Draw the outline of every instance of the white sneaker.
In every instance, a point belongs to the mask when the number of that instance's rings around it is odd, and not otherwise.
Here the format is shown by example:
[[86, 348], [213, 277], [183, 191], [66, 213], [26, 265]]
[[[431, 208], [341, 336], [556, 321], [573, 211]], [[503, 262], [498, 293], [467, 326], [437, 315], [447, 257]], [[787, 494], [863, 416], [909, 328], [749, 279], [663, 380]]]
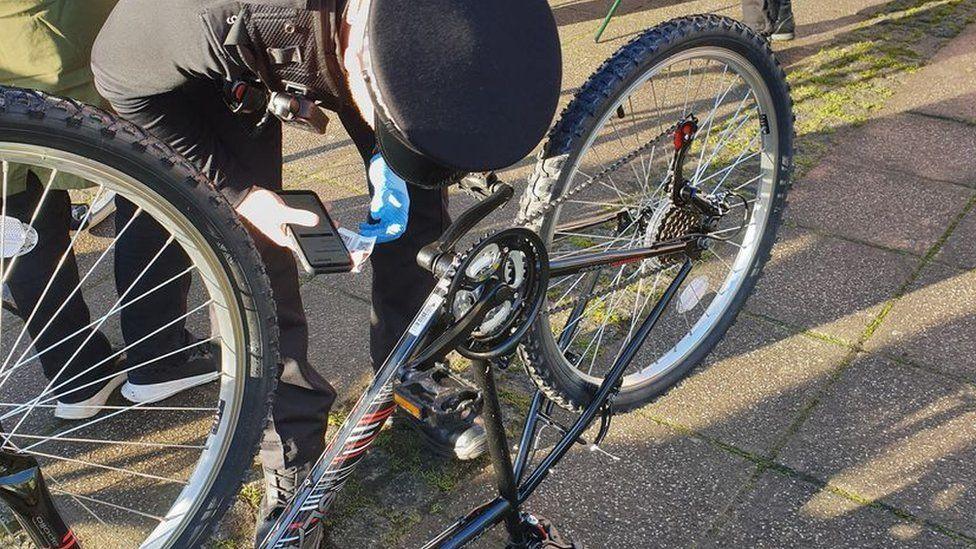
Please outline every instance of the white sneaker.
[[153, 364], [128, 371], [128, 379], [121, 391], [123, 396], [131, 402], [140, 403], [151, 403], [163, 400], [183, 391], [217, 380], [221, 372], [218, 371], [219, 351], [214, 351], [210, 345], [202, 345], [193, 348], [184, 362], [177, 364]]
[[131, 382], [126, 382], [121, 391], [122, 395], [128, 400], [135, 403], [152, 403], [163, 400], [188, 389], [211, 382], [219, 377], [219, 372], [212, 372], [163, 382], [144, 385], [138, 385]]
[[104, 387], [92, 396], [84, 400], [77, 402], [63, 402], [59, 400], [55, 408], [54, 415], [60, 419], [75, 420], [86, 419], [97, 415], [105, 404], [115, 389], [125, 381], [126, 375], [123, 373], [110, 378]]

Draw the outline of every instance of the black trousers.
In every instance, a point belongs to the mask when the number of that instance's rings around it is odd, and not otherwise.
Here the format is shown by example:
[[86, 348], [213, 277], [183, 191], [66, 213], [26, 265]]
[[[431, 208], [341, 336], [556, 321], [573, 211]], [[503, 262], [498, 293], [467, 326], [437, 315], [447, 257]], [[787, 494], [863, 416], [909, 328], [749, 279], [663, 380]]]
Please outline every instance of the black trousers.
[[[71, 202], [67, 191], [51, 189], [40, 205], [45, 187], [32, 172], [28, 172], [25, 191], [11, 196], [8, 202], [8, 214], [26, 223], [38, 211], [32, 226], [38, 233], [38, 244], [31, 252], [19, 257], [10, 275], [9, 286], [19, 314], [28, 325], [31, 341], [47, 379], [65, 382], [81, 374], [70, 386], [79, 387], [103, 377], [113, 351], [106, 337], [100, 331], [92, 332], [90, 311], [78, 287], [80, 278], [74, 250], [69, 248], [70, 239]], [[116, 288], [123, 307], [120, 313], [127, 367], [150, 362], [156, 368], [177, 367], [185, 361], [186, 352], [172, 353], [185, 346], [190, 336], [185, 329], [185, 321], [172, 322], [186, 313], [186, 300], [190, 282], [189, 275], [177, 277], [190, 263], [178, 244], [165, 245], [168, 233], [146, 213], [135, 214], [135, 206], [117, 196], [116, 235], [113, 258]], [[86, 388], [82, 392], [91, 393], [94, 388]]]
[[[24, 321], [30, 320], [27, 326], [34, 349], [28, 356], [40, 353], [39, 359], [46, 378], [65, 381], [105, 360], [112, 352], [110, 344], [100, 331], [90, 335], [90, 329], [71, 336], [91, 323], [90, 312], [80, 292], [75, 292], [79, 282], [78, 267], [74, 251], [70, 249], [70, 199], [67, 191], [51, 189], [38, 211], [32, 226], [38, 233], [38, 243], [32, 251], [17, 258], [8, 280], [10, 291], [18, 312]], [[25, 191], [10, 196], [7, 200], [7, 215], [28, 223], [38, 206], [44, 187], [33, 173], [29, 171]], [[71, 384], [78, 386], [99, 378], [92, 375], [84, 375]], [[64, 263], [57, 268], [63, 257]]]

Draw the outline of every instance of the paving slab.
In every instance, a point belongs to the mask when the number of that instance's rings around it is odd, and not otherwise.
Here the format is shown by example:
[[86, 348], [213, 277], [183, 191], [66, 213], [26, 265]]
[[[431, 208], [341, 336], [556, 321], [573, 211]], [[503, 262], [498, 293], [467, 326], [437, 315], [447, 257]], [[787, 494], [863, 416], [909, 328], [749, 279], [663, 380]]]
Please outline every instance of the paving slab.
[[[845, 237], [922, 255], [941, 237], [949, 223], [962, 209], [973, 193], [970, 189], [957, 185], [934, 182], [902, 172], [886, 171], [871, 163], [856, 165], [848, 164], [833, 157], [810, 171], [805, 178], [792, 188], [786, 218], [803, 226], [821, 229]], [[836, 144], [833, 150], [845, 150]]]
[[925, 270], [906, 295], [898, 301], [870, 340], [866, 341], [866, 349], [910, 360], [947, 373], [976, 381], [976, 270], [965, 271], [934, 263]]
[[[700, 539], [722, 507], [728, 502], [753, 471], [754, 464], [697, 439], [686, 437], [636, 414], [626, 414], [615, 419], [613, 428], [603, 447], [622, 459], [616, 462], [598, 453], [588, 452], [580, 447], [572, 450], [529, 502], [527, 509], [553, 520], [557, 527], [587, 547], [616, 548], [687, 546]], [[444, 502], [444, 506], [457, 516], [480, 499], [461, 499]], [[499, 547], [497, 534], [474, 547]], [[405, 546], [416, 546], [419, 539], [405, 538]], [[423, 532], [427, 521], [422, 521], [416, 531]], [[442, 519], [433, 522], [444, 525]]]
[[815, 408], [812, 415], [781, 453], [780, 460], [796, 470], [808, 473], [831, 484], [868, 500], [879, 500], [970, 536], [976, 536], [976, 472], [972, 467], [976, 454], [976, 388], [915, 368], [900, 365], [876, 356], [864, 355], [846, 371], [831, 392]]
[[976, 125], [976, 25], [970, 25], [933, 58], [928, 64], [911, 77], [905, 90], [895, 94], [885, 107], [885, 112], [896, 112], [911, 111], [960, 120]]
[[799, 327], [830, 335], [850, 343], [856, 342], [865, 328], [879, 313], [883, 305], [909, 278], [918, 262], [918, 258], [838, 238], [821, 235], [809, 230], [780, 228], [776, 245], [752, 296], [747, 303], [748, 310], [780, 320]]
[[847, 351], [844, 347], [789, 332], [781, 327], [744, 316], [740, 317], [702, 366], [693, 374], [652, 405], [636, 413], [650, 415], [684, 426], [756, 454], [767, 455], [811, 394], [818, 389], [841, 363]]
[[976, 268], [976, 231], [976, 208], [966, 214], [937, 255], [936, 259], [951, 263], [958, 267], [966, 269], [972, 269]]
[[715, 534], [703, 547], [735, 547], [768, 548], [799, 547], [807, 548], [866, 547], [930, 548], [935, 547], [964, 547], [968, 544], [919, 524], [905, 521], [884, 510], [858, 504], [814, 485], [773, 472], [767, 472], [757, 482], [756, 486], [736, 505], [728, 523]]
[[900, 174], [908, 175], [909, 179], [920, 178], [951, 182], [969, 186], [976, 186], [976, 163], [971, 155], [976, 149], [976, 128], [968, 124], [910, 113], [898, 113], [870, 120], [861, 127], [849, 133], [849, 137], [839, 139], [834, 150], [842, 151], [835, 160], [867, 170], [885, 169]]

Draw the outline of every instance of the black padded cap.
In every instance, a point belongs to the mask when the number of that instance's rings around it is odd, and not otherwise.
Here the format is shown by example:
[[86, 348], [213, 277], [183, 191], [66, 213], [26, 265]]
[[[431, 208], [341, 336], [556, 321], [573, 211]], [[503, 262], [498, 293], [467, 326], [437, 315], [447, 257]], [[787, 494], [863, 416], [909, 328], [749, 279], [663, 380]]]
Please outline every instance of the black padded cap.
[[367, 39], [369, 51], [367, 73], [379, 116], [407, 147], [447, 168], [466, 172], [483, 171], [510, 166], [525, 157], [543, 138], [555, 113], [561, 86], [561, 55], [556, 24], [546, 0], [372, 0], [369, 12]]

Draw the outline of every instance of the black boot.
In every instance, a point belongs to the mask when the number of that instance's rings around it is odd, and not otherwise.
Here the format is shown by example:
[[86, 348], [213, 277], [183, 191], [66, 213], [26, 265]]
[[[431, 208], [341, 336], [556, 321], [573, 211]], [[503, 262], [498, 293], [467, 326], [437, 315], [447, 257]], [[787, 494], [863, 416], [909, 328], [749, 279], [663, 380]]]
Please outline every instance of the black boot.
[[[311, 462], [303, 465], [280, 469], [263, 468], [265, 487], [264, 494], [258, 512], [258, 520], [255, 533], [255, 547], [259, 546], [269, 534], [274, 523], [283, 511], [286, 504], [292, 499], [297, 489], [309, 474], [311, 467]], [[317, 548], [321, 546], [325, 537], [321, 522], [318, 521], [312, 531], [306, 533], [304, 537], [297, 546], [303, 548]]]

